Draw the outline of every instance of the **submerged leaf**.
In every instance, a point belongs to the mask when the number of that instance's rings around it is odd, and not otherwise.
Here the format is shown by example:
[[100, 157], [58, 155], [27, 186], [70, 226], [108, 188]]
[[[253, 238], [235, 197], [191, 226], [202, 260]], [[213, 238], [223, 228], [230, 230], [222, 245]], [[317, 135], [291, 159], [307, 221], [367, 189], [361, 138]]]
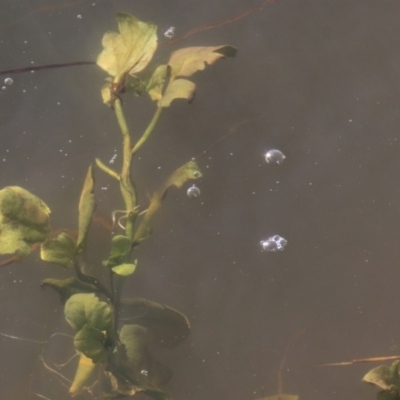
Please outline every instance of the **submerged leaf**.
[[150, 204], [134, 236], [134, 242], [139, 242], [143, 240], [148, 236], [149, 224], [150, 220], [158, 210], [164, 197], [165, 197], [167, 189], [171, 186], [175, 186], [179, 189], [186, 181], [200, 178], [202, 175], [196, 162], [192, 160], [176, 170], [152, 196]]
[[113, 267], [120, 264], [124, 262], [125, 259], [130, 252], [132, 246], [132, 242], [127, 236], [121, 235], [115, 235], [112, 239], [111, 249], [109, 258], [105, 261], [103, 261], [103, 265], [109, 267]]
[[151, 99], [155, 101], [161, 100], [162, 96], [162, 90], [164, 86], [166, 80], [170, 73], [170, 67], [167, 65], [159, 65], [155, 70], [150, 79], [148, 83], [146, 88], [148, 92]]
[[93, 293], [97, 291], [96, 287], [87, 283], [82, 282], [75, 278], [69, 278], [61, 280], [49, 278], [42, 281], [42, 287], [48, 286], [57, 291], [60, 296], [60, 299], [63, 305], [72, 295], [80, 293]]
[[85, 294], [81, 293], [82, 294], [76, 294], [70, 297], [66, 303], [64, 311], [67, 322], [77, 331], [81, 330], [87, 324], [96, 329], [102, 331], [108, 331], [111, 326], [111, 310], [108, 304], [100, 300], [92, 293]]
[[197, 71], [205, 69], [205, 64], [210, 65], [222, 58], [235, 56], [237, 51], [234, 47], [226, 45], [222, 46], [194, 47], [182, 48], [172, 53], [168, 64], [171, 68], [171, 81], [178, 77], [193, 75]]
[[14, 186], [10, 186], [0, 190], [0, 254], [9, 254], [17, 252], [21, 256], [29, 255], [32, 244], [43, 242], [46, 238], [50, 231], [49, 218], [50, 210], [44, 202], [34, 195], [20, 187]]
[[399, 365], [400, 361], [394, 361], [390, 367], [386, 365], [382, 365], [375, 368], [371, 370], [361, 379], [365, 382], [375, 385], [384, 390], [391, 390], [395, 387], [398, 391], [400, 387], [399, 370]]
[[127, 263], [121, 264], [112, 268], [112, 271], [117, 274], [121, 276], [128, 276], [134, 273], [135, 270], [137, 265], [137, 261], [136, 259], [134, 264], [131, 264]]
[[133, 396], [141, 392], [149, 396], [154, 399], [159, 400], [171, 400], [171, 396], [167, 393], [158, 388], [144, 385], [134, 384], [126, 379], [125, 376], [129, 374], [129, 370], [122, 369], [124, 373], [124, 376], [118, 376], [114, 373], [107, 371], [103, 374], [101, 381], [103, 397], [106, 398], [117, 398], [129, 396]]
[[174, 348], [187, 338], [190, 332], [190, 324], [186, 316], [177, 310], [170, 307], [141, 298], [134, 299], [126, 299], [122, 301], [122, 306], [121, 311], [124, 317], [134, 320], [135, 323], [147, 329], [151, 341], [161, 347], [168, 348]]
[[106, 336], [105, 332], [93, 327], [88, 323], [80, 330], [76, 334], [74, 338], [74, 344], [75, 348], [93, 361], [93, 363], [98, 363], [103, 360], [107, 352], [105, 346]]
[[169, 84], [162, 98], [159, 102], [159, 107], [169, 107], [171, 103], [175, 99], [187, 99], [190, 104], [193, 99], [195, 93], [196, 85], [192, 82], [185, 79], [176, 79]]
[[58, 235], [58, 238], [48, 239], [41, 244], [41, 259], [45, 261], [50, 262], [61, 265], [65, 268], [69, 268], [72, 267], [76, 249], [75, 242], [67, 233], [63, 232]]
[[80, 252], [83, 250], [84, 245], [91, 221], [93, 211], [95, 207], [94, 192], [94, 172], [93, 165], [90, 165], [86, 176], [83, 188], [81, 194], [79, 205], [79, 224], [78, 222], [79, 230], [77, 244], [77, 251]]
[[104, 35], [102, 40], [103, 50], [97, 60], [97, 64], [110, 75], [115, 77], [114, 82], [119, 83], [121, 78], [123, 79], [127, 73], [132, 75], [143, 70], [148, 64], [152, 58], [157, 46], [156, 25], [140, 21], [131, 14], [119, 12], [116, 16], [120, 33], [112, 32], [108, 32]]
[[[127, 360], [126, 362], [129, 367], [129, 374], [134, 380], [142, 385], [147, 385], [158, 386], [167, 383], [172, 375], [169, 368], [155, 360], [150, 354], [148, 348], [148, 336], [147, 329], [138, 325], [124, 325], [119, 334], [120, 341], [124, 346], [126, 353]], [[145, 375], [142, 371], [146, 371]]]
[[69, 393], [74, 396], [80, 392], [83, 388], [85, 384], [92, 374], [96, 366], [96, 365], [92, 360], [81, 353], [80, 358], [74, 379], [69, 390]]

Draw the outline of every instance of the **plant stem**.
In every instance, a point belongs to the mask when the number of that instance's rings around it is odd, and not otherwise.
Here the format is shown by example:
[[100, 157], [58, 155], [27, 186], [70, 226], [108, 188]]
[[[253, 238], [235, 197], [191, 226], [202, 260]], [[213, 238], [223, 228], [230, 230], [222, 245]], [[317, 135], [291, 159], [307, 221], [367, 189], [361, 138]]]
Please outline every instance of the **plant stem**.
[[78, 264], [77, 260], [75, 260], [74, 263], [75, 272], [76, 272], [78, 279], [79, 279], [83, 282], [88, 283], [93, 285], [102, 293], [109, 299], [112, 300], [113, 296], [108, 290], [97, 278], [84, 274], [81, 270]]
[[156, 111], [153, 117], [145, 131], [142, 136], [139, 140], [135, 145], [131, 151], [133, 156], [136, 153], [148, 138], [154, 129], [159, 119], [163, 109], [163, 107], [157, 107]]
[[137, 200], [136, 191], [130, 177], [130, 171], [132, 155], [131, 154], [131, 140], [128, 127], [125, 118], [122, 107], [121, 101], [118, 97], [114, 103], [114, 107], [116, 115], [121, 131], [123, 138], [123, 161], [122, 170], [120, 176], [120, 188], [128, 214], [125, 229], [125, 233], [128, 238], [132, 240], [133, 238], [133, 226], [137, 213], [133, 211], [135, 210]]

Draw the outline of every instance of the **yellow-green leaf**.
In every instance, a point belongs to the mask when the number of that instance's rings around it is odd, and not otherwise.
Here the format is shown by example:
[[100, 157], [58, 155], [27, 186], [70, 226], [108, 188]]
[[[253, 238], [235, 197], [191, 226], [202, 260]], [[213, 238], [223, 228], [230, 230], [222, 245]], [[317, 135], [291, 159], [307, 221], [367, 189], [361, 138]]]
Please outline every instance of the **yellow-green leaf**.
[[399, 370], [400, 361], [394, 361], [391, 366], [383, 365], [377, 367], [370, 370], [362, 379], [362, 381], [375, 385], [384, 390], [389, 390], [393, 387], [399, 389], [400, 385]]
[[46, 238], [50, 231], [49, 218], [50, 210], [46, 204], [37, 197], [21, 187], [11, 186], [0, 190], [0, 254], [9, 254], [17, 252], [22, 257], [28, 255], [33, 244], [43, 242]]
[[169, 107], [171, 102], [175, 99], [180, 98], [187, 99], [189, 103], [193, 100], [195, 92], [196, 86], [193, 82], [185, 79], [176, 79], [169, 83], [165, 92], [158, 104], [161, 107]]
[[80, 358], [74, 379], [69, 390], [70, 395], [75, 395], [79, 393], [83, 388], [85, 384], [92, 374], [96, 366], [91, 359], [87, 357], [81, 352]]
[[146, 88], [152, 100], [159, 101], [162, 97], [162, 90], [170, 71], [169, 65], [159, 65], [154, 72], [151, 77], [148, 83]]
[[41, 259], [45, 261], [50, 262], [61, 265], [65, 268], [69, 268], [72, 267], [76, 249], [75, 241], [66, 233], [64, 232], [59, 234], [57, 238], [48, 239], [41, 244]]
[[167, 190], [171, 186], [175, 186], [179, 189], [186, 181], [200, 178], [202, 175], [196, 162], [192, 160], [179, 168], [175, 171], [153, 195], [148, 209], [142, 219], [138, 228], [135, 233], [133, 241], [141, 241], [148, 236], [148, 228], [150, 220], [158, 210], [165, 195]]
[[134, 273], [135, 270], [137, 265], [137, 260], [135, 260], [135, 263], [131, 264], [127, 263], [121, 264], [112, 268], [112, 271], [121, 276], [128, 276]]
[[78, 225], [79, 229], [77, 244], [77, 251], [80, 252], [82, 251], [89, 227], [91, 222], [92, 214], [94, 210], [95, 206], [94, 193], [94, 172], [93, 165], [90, 165], [86, 176], [83, 188], [81, 194], [79, 205], [79, 221]]
[[120, 33], [112, 32], [108, 32], [104, 35], [102, 40], [103, 50], [97, 60], [97, 64], [110, 75], [115, 77], [114, 82], [118, 83], [128, 74], [132, 75], [143, 70], [148, 64], [152, 58], [157, 46], [156, 24], [146, 23], [139, 20], [131, 14], [119, 12], [116, 16]]
[[205, 46], [182, 48], [172, 53], [168, 63], [171, 67], [171, 80], [172, 80], [180, 76], [191, 76], [197, 71], [205, 69], [205, 64], [210, 65], [222, 58], [235, 56], [237, 51], [234, 47], [226, 45], [221, 46], [215, 46], [203, 47]]

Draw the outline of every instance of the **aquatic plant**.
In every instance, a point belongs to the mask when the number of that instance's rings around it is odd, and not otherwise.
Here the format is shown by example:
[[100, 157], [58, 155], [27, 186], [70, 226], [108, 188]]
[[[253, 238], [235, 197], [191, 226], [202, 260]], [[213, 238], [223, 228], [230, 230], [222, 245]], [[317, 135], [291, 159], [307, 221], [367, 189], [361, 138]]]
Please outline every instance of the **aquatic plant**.
[[[117, 13], [119, 32], [107, 32], [102, 39], [103, 50], [97, 60], [97, 64], [109, 75], [101, 91], [104, 103], [113, 109], [122, 135], [122, 151], [123, 157], [121, 171], [117, 171], [97, 159], [88, 168], [79, 201], [78, 233], [76, 237], [65, 231], [58, 233], [50, 231], [50, 211], [45, 202], [23, 188], [12, 186], [0, 190], [0, 254], [13, 254], [3, 265], [22, 260], [39, 246], [41, 259], [73, 271], [75, 276], [64, 280], [46, 279], [41, 284], [50, 287], [59, 293], [66, 319], [75, 332], [73, 342], [80, 359], [69, 393], [74, 396], [81, 394], [94, 370], [98, 370], [98, 384], [104, 398], [118, 398], [143, 393], [155, 399], [163, 400], [172, 398], [161, 387], [171, 376], [170, 369], [151, 356], [149, 347], [152, 343], [165, 348], [174, 348], [188, 336], [190, 329], [189, 321], [182, 313], [170, 307], [140, 298], [122, 298], [121, 293], [126, 279], [134, 274], [138, 263], [133, 254], [139, 245], [151, 235], [151, 220], [159, 209], [168, 189], [172, 186], [179, 188], [187, 182], [202, 177], [200, 169], [195, 161], [189, 161], [173, 172], [151, 197], [147, 209], [139, 213], [137, 201], [137, 189], [131, 176], [133, 159], [155, 128], [164, 109], [169, 107], [175, 99], [193, 100], [196, 84], [186, 78], [222, 58], [235, 56], [237, 50], [230, 46], [200, 47], [183, 48], [172, 53], [167, 64], [155, 65], [151, 63], [157, 47], [156, 25], [144, 22], [127, 13]], [[109, 255], [98, 268], [106, 269], [109, 273], [109, 282], [103, 283], [97, 277], [87, 274], [85, 267], [87, 248], [86, 243], [95, 205], [95, 166], [113, 178], [119, 186], [125, 209], [112, 212], [115, 228], [120, 232], [112, 234]], [[133, 144], [122, 106], [122, 97], [127, 91], [137, 96], [147, 93], [156, 105], [156, 110], [147, 128], [137, 141]], [[127, 313], [134, 324], [121, 324], [121, 312]]]

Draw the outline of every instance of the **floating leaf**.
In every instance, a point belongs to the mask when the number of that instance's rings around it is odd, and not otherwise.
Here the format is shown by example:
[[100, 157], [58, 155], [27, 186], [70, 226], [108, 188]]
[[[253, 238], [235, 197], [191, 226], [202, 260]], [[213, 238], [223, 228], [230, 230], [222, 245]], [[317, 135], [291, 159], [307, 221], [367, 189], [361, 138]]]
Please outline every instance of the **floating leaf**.
[[178, 77], [186, 76], [191, 76], [197, 71], [205, 69], [206, 64], [210, 65], [222, 58], [235, 56], [237, 51], [234, 47], [226, 45], [222, 46], [196, 47], [183, 48], [176, 51], [171, 54], [168, 64], [171, 68], [171, 81]]
[[76, 249], [75, 242], [67, 233], [63, 232], [58, 235], [58, 238], [48, 239], [41, 244], [41, 259], [45, 261], [50, 262], [61, 265], [65, 268], [69, 268], [72, 267]]
[[86, 176], [83, 188], [81, 194], [79, 205], [79, 224], [78, 222], [79, 230], [77, 244], [77, 251], [82, 252], [91, 221], [93, 211], [95, 207], [94, 192], [94, 172], [93, 165], [90, 165]]
[[163, 96], [158, 105], [161, 107], [169, 107], [171, 103], [174, 99], [187, 99], [190, 104], [194, 97], [196, 86], [193, 82], [185, 79], [176, 79], [169, 84]]
[[9, 254], [17, 252], [22, 257], [28, 255], [33, 244], [43, 242], [46, 238], [50, 231], [49, 218], [50, 210], [44, 202], [34, 195], [22, 188], [15, 186], [10, 186], [0, 190], [0, 254]]
[[112, 271], [117, 274], [121, 276], [128, 276], [134, 273], [135, 270], [137, 265], [137, 261], [136, 259], [134, 264], [129, 264], [127, 263], [121, 264], [112, 268]]
[[92, 293], [97, 291], [96, 287], [87, 283], [82, 282], [75, 278], [70, 278], [62, 280], [48, 278], [42, 281], [42, 287], [48, 286], [50, 287], [59, 293], [61, 301], [63, 305], [72, 295], [79, 293]]
[[365, 382], [375, 385], [384, 390], [392, 390], [394, 386], [397, 390], [400, 388], [399, 383], [400, 383], [399, 374], [399, 365], [400, 361], [394, 361], [391, 366], [382, 365], [375, 368], [371, 370], [361, 379]]
[[69, 298], [65, 305], [64, 311], [67, 322], [77, 331], [81, 330], [87, 324], [96, 329], [102, 331], [108, 331], [111, 326], [111, 311], [108, 304], [100, 300], [92, 293], [85, 294], [83, 293], [73, 295]]
[[150, 354], [148, 348], [148, 336], [147, 329], [138, 325], [124, 325], [121, 330], [119, 336], [121, 342], [124, 346], [126, 353], [127, 361], [126, 361], [129, 367], [129, 375], [136, 381], [143, 385], [159, 386], [168, 382], [171, 376], [170, 370], [164, 365], [156, 361]]
[[85, 384], [92, 374], [96, 366], [96, 365], [92, 360], [81, 353], [80, 358], [74, 379], [69, 390], [69, 393], [74, 396], [80, 392], [83, 388]]
[[134, 320], [136, 324], [146, 328], [148, 330], [149, 336], [152, 342], [164, 348], [173, 348], [180, 344], [190, 334], [190, 325], [186, 316], [177, 310], [170, 307], [141, 298], [127, 299], [122, 301], [122, 306], [121, 311], [124, 317]]
[[134, 242], [139, 242], [143, 240], [148, 236], [149, 224], [150, 220], [158, 210], [165, 195], [167, 190], [171, 186], [175, 186], [179, 189], [186, 181], [200, 178], [202, 175], [196, 161], [190, 161], [176, 170], [152, 196], [150, 204], [134, 236]]
[[111, 250], [109, 258], [105, 261], [103, 261], [103, 265], [109, 267], [113, 267], [122, 263], [129, 254], [132, 246], [132, 242], [127, 236], [121, 235], [117, 235], [112, 238]]
[[131, 14], [119, 12], [116, 16], [120, 33], [112, 32], [108, 32], [104, 35], [102, 40], [103, 50], [97, 60], [97, 64], [109, 74], [114, 77], [114, 82], [119, 83], [128, 74], [133, 75], [143, 70], [148, 64], [152, 58], [157, 46], [156, 25], [140, 21]]

